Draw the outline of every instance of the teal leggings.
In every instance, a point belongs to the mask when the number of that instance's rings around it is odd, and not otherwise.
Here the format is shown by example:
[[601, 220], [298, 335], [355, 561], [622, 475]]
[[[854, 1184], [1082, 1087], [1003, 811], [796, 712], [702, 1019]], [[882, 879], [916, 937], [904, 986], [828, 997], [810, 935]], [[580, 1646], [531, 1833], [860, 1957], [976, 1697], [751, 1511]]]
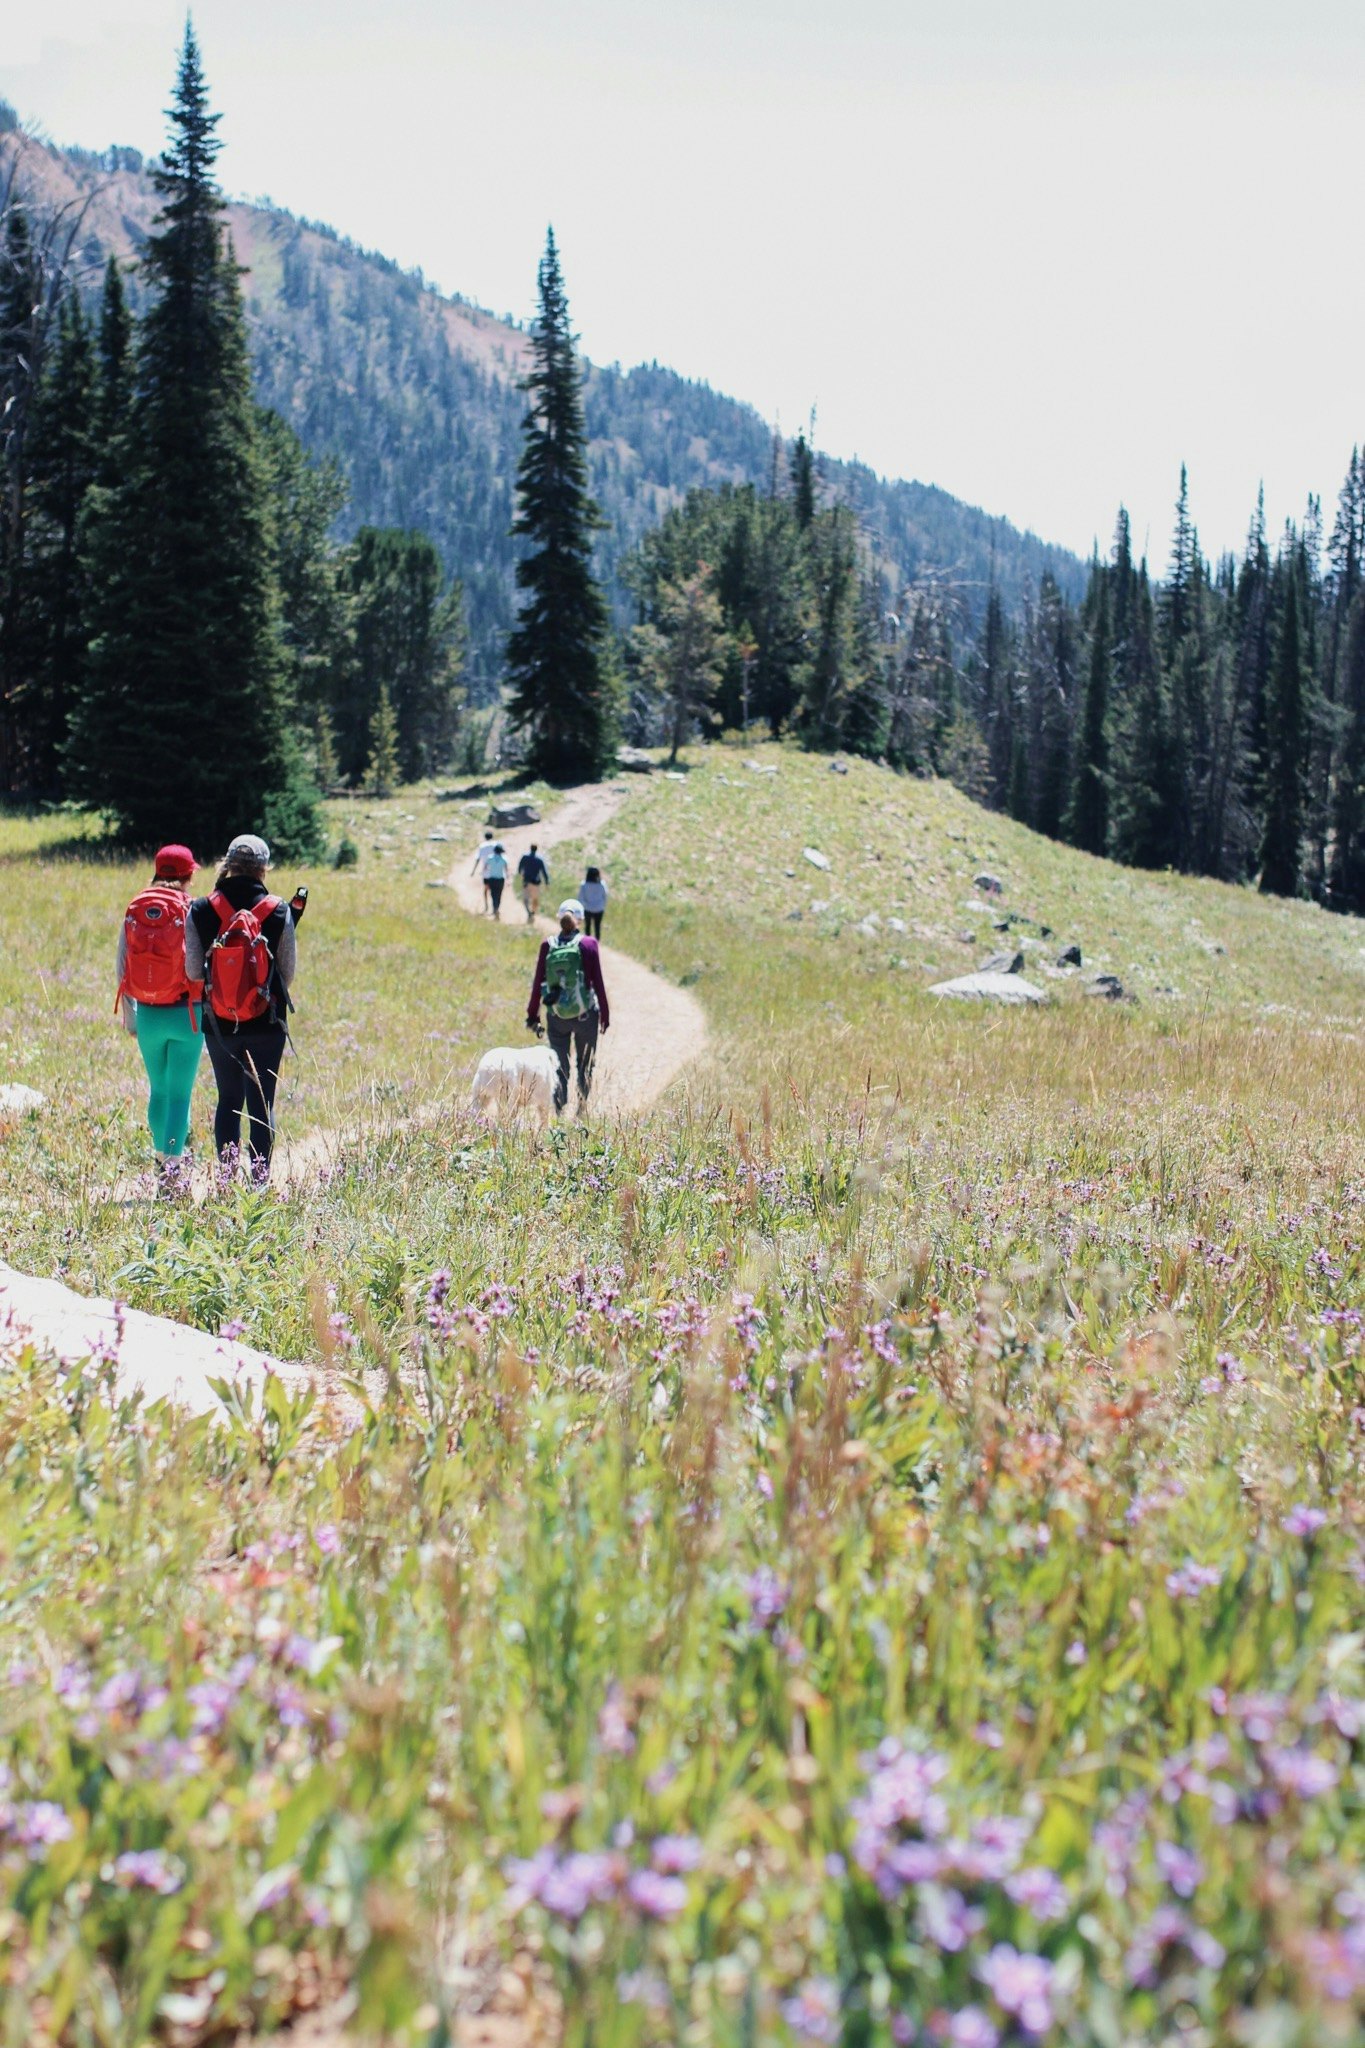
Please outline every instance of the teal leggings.
[[156, 1153], [174, 1159], [182, 1154], [188, 1134], [192, 1093], [203, 1046], [202, 1031], [193, 1030], [189, 1005], [136, 1005], [137, 1040], [150, 1081], [148, 1123]]

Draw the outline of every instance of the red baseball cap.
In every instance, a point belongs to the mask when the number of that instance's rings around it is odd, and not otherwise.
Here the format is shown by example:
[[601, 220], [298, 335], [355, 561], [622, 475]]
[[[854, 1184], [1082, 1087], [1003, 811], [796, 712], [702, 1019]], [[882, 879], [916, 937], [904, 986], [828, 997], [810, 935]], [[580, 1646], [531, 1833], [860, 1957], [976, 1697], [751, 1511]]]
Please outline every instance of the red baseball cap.
[[157, 878], [174, 879], [189, 879], [195, 874], [197, 863], [191, 850], [183, 844], [175, 843], [162, 846], [155, 855], [154, 871]]

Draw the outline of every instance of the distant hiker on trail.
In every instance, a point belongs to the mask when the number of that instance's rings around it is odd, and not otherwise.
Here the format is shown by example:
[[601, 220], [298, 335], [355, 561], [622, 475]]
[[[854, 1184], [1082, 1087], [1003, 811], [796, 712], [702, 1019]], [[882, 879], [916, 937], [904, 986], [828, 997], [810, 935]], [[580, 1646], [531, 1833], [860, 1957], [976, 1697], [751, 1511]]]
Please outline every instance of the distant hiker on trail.
[[483, 904], [485, 915], [493, 908], [487, 869], [489, 860], [493, 857], [494, 847], [492, 829], [486, 829], [483, 842], [477, 850], [470, 874], [480, 876], [483, 889]]
[[[263, 838], [240, 834], [229, 846], [213, 894], [194, 901], [186, 930], [186, 970], [191, 980], [203, 981], [205, 1036], [218, 1090], [214, 1140], [220, 1160], [231, 1169], [240, 1154], [243, 1110], [248, 1118], [248, 1141], [253, 1179], [263, 1185], [268, 1179], [274, 1140], [274, 1099], [287, 1037], [287, 1015], [296, 965], [295, 919], [290, 904], [268, 893], [264, 880], [271, 852]], [[302, 891], [296, 899], [301, 913], [305, 898]]]
[[540, 947], [527, 1014], [527, 1028], [540, 1033], [540, 1004], [544, 998], [549, 1045], [556, 1055], [558, 1070], [553, 1099], [557, 1116], [567, 1105], [571, 1050], [576, 1056], [577, 1099], [581, 1111], [588, 1101], [599, 1033], [609, 1029], [610, 1011], [602, 976], [598, 941], [582, 935], [583, 905], [576, 899], [568, 899], [558, 907], [559, 933]]
[[548, 865], [538, 851], [537, 845], [532, 843], [527, 852], [522, 855], [518, 863], [518, 874], [521, 880], [527, 922], [533, 922], [539, 910], [540, 888], [551, 879]]
[[589, 866], [579, 893], [579, 899], [583, 905], [585, 928], [588, 935], [600, 939], [602, 920], [608, 898], [608, 889], [597, 866]]
[[486, 894], [491, 900], [493, 917], [500, 922], [500, 905], [508, 871], [508, 864], [502, 842], [495, 842], [484, 863], [484, 885]]
[[186, 1151], [193, 1089], [204, 1041], [200, 1025], [201, 979], [188, 976], [186, 957], [188, 890], [197, 862], [185, 845], [170, 843], [157, 851], [152, 882], [130, 901], [121, 929], [117, 949], [117, 1004], [125, 1030], [136, 1037], [149, 1079], [147, 1119], [165, 1190]]

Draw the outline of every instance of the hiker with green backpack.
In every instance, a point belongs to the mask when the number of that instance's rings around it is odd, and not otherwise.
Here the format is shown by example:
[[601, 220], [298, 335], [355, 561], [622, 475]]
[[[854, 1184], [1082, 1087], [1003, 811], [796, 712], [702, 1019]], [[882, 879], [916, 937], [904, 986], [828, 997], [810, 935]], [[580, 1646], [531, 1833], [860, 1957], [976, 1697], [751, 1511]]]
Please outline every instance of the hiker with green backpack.
[[581, 1111], [588, 1101], [599, 1033], [609, 1030], [610, 1010], [602, 975], [598, 941], [583, 935], [584, 906], [576, 899], [568, 899], [558, 907], [559, 931], [555, 938], [545, 940], [540, 947], [527, 1014], [527, 1028], [541, 1034], [540, 1011], [544, 1000], [547, 1037], [558, 1064], [553, 1099], [557, 1116], [567, 1106], [571, 1054], [576, 1058], [577, 1099]]

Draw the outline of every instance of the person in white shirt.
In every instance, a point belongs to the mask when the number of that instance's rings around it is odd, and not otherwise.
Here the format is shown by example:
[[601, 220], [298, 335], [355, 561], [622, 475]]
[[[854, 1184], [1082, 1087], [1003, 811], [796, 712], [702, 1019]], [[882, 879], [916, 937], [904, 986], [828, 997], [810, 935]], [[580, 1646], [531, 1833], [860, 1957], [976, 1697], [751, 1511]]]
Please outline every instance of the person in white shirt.
[[470, 875], [478, 875], [482, 881], [483, 893], [483, 907], [486, 915], [493, 907], [488, 875], [488, 863], [494, 852], [493, 833], [491, 829], [485, 829], [484, 840], [477, 850]]
[[584, 910], [584, 926], [586, 934], [600, 939], [602, 918], [608, 900], [608, 888], [602, 879], [598, 866], [589, 866], [578, 896]]

